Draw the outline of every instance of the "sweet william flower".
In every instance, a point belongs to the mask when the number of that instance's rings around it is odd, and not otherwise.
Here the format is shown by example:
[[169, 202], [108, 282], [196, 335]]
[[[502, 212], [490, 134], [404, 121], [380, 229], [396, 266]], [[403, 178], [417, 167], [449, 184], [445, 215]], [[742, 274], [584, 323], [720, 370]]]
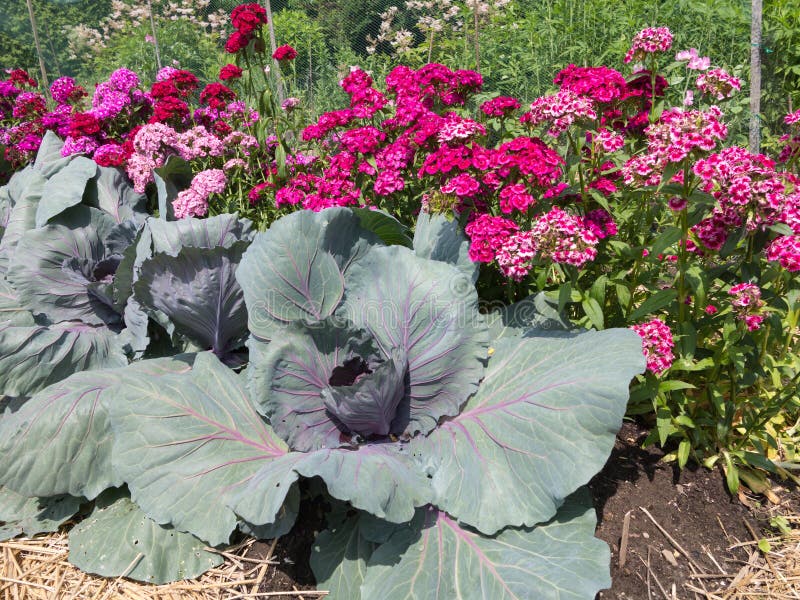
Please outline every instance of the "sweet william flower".
[[658, 376], [662, 375], [671, 367], [675, 357], [672, 351], [674, 344], [672, 333], [668, 325], [657, 318], [646, 323], [630, 326], [642, 339], [642, 351], [646, 359], [648, 370]]
[[241, 77], [243, 72], [242, 69], [235, 65], [229, 63], [222, 67], [219, 74], [219, 79], [222, 81], [233, 79], [237, 79]]
[[643, 61], [647, 55], [654, 54], [660, 52], [665, 52], [670, 49], [672, 45], [673, 37], [668, 27], [657, 27], [655, 28], [645, 28], [634, 36], [631, 47], [624, 58], [624, 62], [626, 63]]
[[289, 61], [294, 60], [297, 56], [297, 51], [290, 45], [283, 45], [278, 47], [272, 55], [275, 60], [282, 61]]
[[791, 272], [800, 272], [800, 235], [782, 236], [774, 240], [768, 248], [766, 254], [769, 261], [777, 261], [782, 267]]

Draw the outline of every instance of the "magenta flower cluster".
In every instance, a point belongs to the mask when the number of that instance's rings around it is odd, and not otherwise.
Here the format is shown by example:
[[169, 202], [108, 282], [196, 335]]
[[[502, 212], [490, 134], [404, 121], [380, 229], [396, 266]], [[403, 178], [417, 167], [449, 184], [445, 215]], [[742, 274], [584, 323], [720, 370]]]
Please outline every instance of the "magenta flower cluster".
[[731, 75], [721, 68], [715, 68], [700, 74], [696, 80], [696, 86], [701, 92], [718, 100], [728, 99], [732, 97], [734, 93], [741, 90], [741, 80], [736, 77]]
[[759, 329], [765, 317], [761, 312], [764, 303], [761, 299], [761, 290], [757, 285], [749, 283], [741, 283], [731, 287], [728, 294], [733, 297], [731, 303], [737, 313], [737, 319], [743, 321], [750, 332]]
[[692, 170], [700, 180], [704, 191], [714, 196], [716, 203], [710, 215], [693, 227], [692, 231], [703, 247], [713, 250], [720, 250], [731, 232], [736, 228], [744, 227], [750, 232], [782, 222], [792, 227], [796, 220], [800, 229], [800, 195], [792, 192], [796, 184], [795, 177], [790, 174], [776, 171], [774, 162], [763, 155], [755, 155], [741, 147], [729, 147], [696, 162]]
[[668, 27], [656, 27], [654, 28], [646, 28], [635, 35], [632, 41], [632, 45], [624, 58], [624, 63], [637, 62], [641, 62], [649, 55], [659, 52], [666, 52], [672, 47], [673, 37]]
[[647, 369], [658, 376], [663, 375], [673, 364], [675, 357], [672, 351], [674, 344], [673, 335], [668, 325], [663, 321], [657, 318], [645, 323], [631, 326], [632, 330], [636, 332], [642, 339], [643, 353], [646, 359]]

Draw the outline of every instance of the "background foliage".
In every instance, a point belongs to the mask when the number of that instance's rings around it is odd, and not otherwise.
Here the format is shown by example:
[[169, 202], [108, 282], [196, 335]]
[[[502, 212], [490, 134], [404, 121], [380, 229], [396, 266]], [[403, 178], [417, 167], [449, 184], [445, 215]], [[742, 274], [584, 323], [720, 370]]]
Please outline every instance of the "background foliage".
[[[746, 80], [749, 61], [750, 2], [743, 0], [677, 1], [630, 0], [623, 11], [602, 0], [514, 0], [508, 3], [453, 0], [461, 10], [462, 27], [444, 27], [431, 44], [418, 25], [419, 11], [408, 9], [402, 0], [274, 0], [272, 6], [278, 43], [288, 43], [298, 49], [295, 86], [317, 113], [332, 109], [343, 101], [337, 82], [354, 63], [371, 70], [378, 79], [398, 60], [418, 67], [430, 58], [454, 68], [476, 68], [475, 34], [470, 6], [488, 5], [488, 14], [481, 16], [478, 38], [480, 70], [485, 77], [486, 89], [531, 100], [552, 88], [552, 74], [569, 64], [600, 65], [622, 57], [633, 34], [646, 25], [665, 25], [675, 33], [675, 49], [696, 45], [701, 55], [713, 56], [716, 63]], [[125, 66], [152, 78], [157, 68], [153, 45], [144, 40], [150, 32], [149, 23], [130, 23], [114, 32], [95, 53], [74, 53], [75, 27], [100, 29], [102, 21], [114, 12], [112, 0], [33, 0], [49, 79], [62, 75], [74, 76], [91, 90], [92, 84], [102, 80], [110, 65]], [[214, 16], [229, 11], [237, 3], [232, 0], [183, 0], [171, 3], [154, 0], [153, 8], [162, 65], [178, 61], [180, 65], [210, 79], [227, 60], [221, 49], [222, 42], [213, 25]], [[763, 79], [765, 140], [768, 146], [783, 114], [800, 103], [800, 5], [789, 0], [767, 0], [764, 5], [764, 72]], [[39, 71], [25, 1], [0, 5], [0, 67]], [[392, 6], [399, 8], [392, 26], [412, 32], [412, 49], [394, 57], [388, 44], [381, 44], [374, 55], [367, 54], [367, 37], [380, 33], [381, 14]], [[743, 140], [746, 132], [746, 94], [742, 95], [737, 117], [728, 120], [734, 134]]]

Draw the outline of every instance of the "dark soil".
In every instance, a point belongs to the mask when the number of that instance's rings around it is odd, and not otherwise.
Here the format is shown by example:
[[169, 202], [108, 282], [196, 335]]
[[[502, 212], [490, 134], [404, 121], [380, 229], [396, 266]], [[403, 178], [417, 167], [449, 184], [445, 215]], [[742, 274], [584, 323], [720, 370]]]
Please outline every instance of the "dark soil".
[[[324, 519], [325, 507], [322, 502], [303, 499], [300, 505], [300, 515], [291, 531], [278, 540], [271, 559], [277, 563], [267, 571], [258, 592], [284, 592], [292, 590], [315, 590], [316, 584], [309, 562], [312, 546], [317, 533], [325, 527]], [[250, 556], [260, 558], [267, 556], [271, 543], [259, 541], [253, 545]], [[303, 594], [280, 596], [288, 600], [303, 599]]]
[[[612, 588], [599, 593], [596, 600], [646, 600], [668, 596], [681, 600], [697, 598], [684, 584], [713, 591], [730, 579], [695, 578], [688, 557], [684, 557], [641, 509], [645, 509], [688, 554], [697, 566], [709, 575], [718, 574], [723, 570], [730, 574], [738, 571], [746, 555], [742, 549], [730, 551], [730, 545], [754, 539], [744, 522], [747, 521], [759, 535], [766, 527], [767, 514], [747, 507], [728, 493], [721, 471], [687, 467], [682, 473], [673, 465], [660, 462], [663, 455], [662, 450], [640, 448], [648, 429], [626, 421], [619, 434], [613, 452], [603, 469], [589, 484], [598, 514], [597, 536], [607, 542], [611, 549]], [[324, 505], [306, 500], [301, 505], [301, 516], [290, 533], [280, 539], [272, 556], [278, 563], [269, 569], [259, 592], [300, 591], [297, 595], [281, 596], [293, 600], [303, 599], [302, 590], [314, 590], [315, 584], [308, 560], [315, 536], [324, 526]], [[620, 550], [624, 519], [630, 513], [625, 565], [620, 565]], [[255, 556], [266, 556], [271, 543], [257, 541]], [[304, 600], [311, 600], [314, 596], [306, 595]], [[672, 561], [664, 555], [669, 551]]]
[[[728, 493], [722, 471], [688, 467], [681, 473], [676, 465], [660, 462], [664, 452], [654, 448], [640, 448], [648, 431], [634, 423], [625, 423], [619, 434], [614, 450], [605, 467], [590, 483], [598, 514], [597, 536], [610, 544], [612, 556], [611, 564], [612, 588], [598, 594], [598, 599], [621, 599], [644, 600], [668, 596], [681, 599], [698, 597], [685, 584], [712, 592], [729, 583], [729, 578], [693, 577], [693, 573], [702, 570], [708, 575], [738, 572], [746, 555], [742, 549], [730, 550], [733, 544], [754, 540], [745, 521], [758, 533], [766, 526], [758, 512], [750, 509]], [[625, 516], [630, 513], [627, 555], [624, 564], [619, 561]], [[691, 558], [684, 557], [641, 508], [646, 509], [653, 518]], [[695, 572], [690, 564], [693, 560]]]

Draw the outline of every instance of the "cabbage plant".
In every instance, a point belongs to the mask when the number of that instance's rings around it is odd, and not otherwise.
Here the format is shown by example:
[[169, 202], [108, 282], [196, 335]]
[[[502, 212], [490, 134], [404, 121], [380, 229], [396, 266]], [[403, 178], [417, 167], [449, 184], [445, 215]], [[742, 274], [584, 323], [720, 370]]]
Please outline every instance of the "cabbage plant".
[[298, 212], [278, 220], [248, 246], [235, 273], [246, 304], [249, 362], [241, 373], [228, 367], [216, 351], [139, 361], [127, 367], [79, 373], [41, 391], [0, 422], [0, 484], [24, 500], [60, 498], [95, 500], [94, 513], [71, 532], [71, 561], [89, 571], [159, 582], [193, 575], [211, 566], [215, 557], [201, 548], [229, 543], [235, 529], [266, 538], [286, 533], [297, 518], [300, 481], [312, 479], [331, 504], [326, 530], [317, 536], [311, 560], [320, 587], [340, 599], [461, 598], [591, 598], [609, 582], [607, 546], [594, 538], [595, 514], [582, 487], [605, 463], [624, 413], [630, 379], [645, 368], [639, 337], [629, 330], [578, 332], [541, 327], [560, 320], [534, 309], [548, 307], [536, 299], [495, 314], [481, 314], [464, 237], [445, 217], [421, 216], [411, 248], [383, 243], [355, 211], [339, 208], [316, 213]]
[[[210, 350], [230, 364], [240, 363], [247, 332], [243, 294], [233, 274], [252, 236], [250, 223], [231, 213], [204, 220], [190, 219], [174, 223], [149, 216], [144, 195], [136, 193], [121, 170], [97, 166], [93, 161], [81, 156], [61, 157], [62, 142], [51, 131], [45, 138], [35, 162], [12, 177], [8, 185], [0, 188], [0, 394], [24, 398], [78, 371], [123, 366], [148, 354], [172, 354], [184, 349]], [[151, 320], [163, 328], [167, 342], [152, 348]]]
[[7, 185], [0, 189], [0, 352], [0, 394], [25, 397], [80, 370], [127, 365], [127, 352], [141, 343], [131, 329], [126, 331], [125, 294], [115, 284], [115, 278], [125, 251], [133, 242], [140, 225], [145, 218], [145, 197], [134, 192], [121, 171], [97, 166], [93, 161], [81, 156], [60, 157], [61, 142], [51, 131], [45, 138], [35, 162], [13, 176]]

